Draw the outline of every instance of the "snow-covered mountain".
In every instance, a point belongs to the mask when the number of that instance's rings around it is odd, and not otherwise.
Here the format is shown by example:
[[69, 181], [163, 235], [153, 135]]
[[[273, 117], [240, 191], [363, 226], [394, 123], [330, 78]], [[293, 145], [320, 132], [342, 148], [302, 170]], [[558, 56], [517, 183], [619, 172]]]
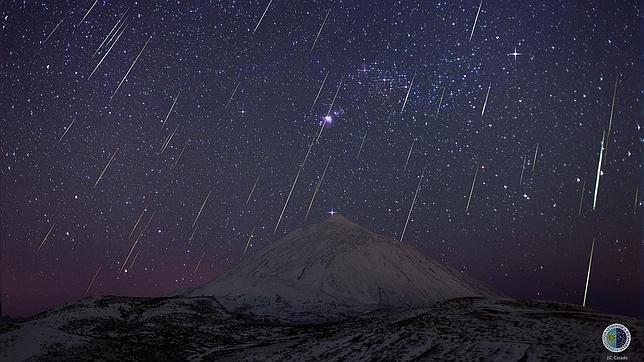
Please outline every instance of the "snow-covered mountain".
[[298, 312], [308, 316], [328, 316], [345, 313], [356, 308], [362, 310], [368, 307], [408, 307], [423, 306], [445, 299], [465, 297], [500, 297], [500, 294], [459, 272], [429, 258], [412, 246], [371, 232], [339, 215], [334, 215], [323, 222], [298, 229], [251, 256], [215, 280], [200, 288], [183, 292], [187, 296], [217, 296], [226, 306], [252, 309], [254, 313], [269, 315]]

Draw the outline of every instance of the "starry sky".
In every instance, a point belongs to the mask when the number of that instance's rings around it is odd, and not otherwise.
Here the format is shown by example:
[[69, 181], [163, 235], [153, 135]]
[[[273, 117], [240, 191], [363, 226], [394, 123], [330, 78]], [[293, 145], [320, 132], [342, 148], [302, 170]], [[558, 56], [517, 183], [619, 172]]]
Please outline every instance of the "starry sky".
[[[641, 139], [640, 8], [632, 1], [314, 1], [80, 1], [0, 1], [0, 55], [1, 183], [0, 210], [2, 315], [25, 316], [92, 294], [160, 296], [181, 288], [204, 284], [270, 242], [307, 223], [319, 222], [335, 211], [373, 231], [399, 239], [410, 214], [403, 242], [413, 244], [430, 256], [480, 280], [513, 297], [544, 299], [581, 304], [593, 239], [595, 243], [586, 305], [605, 312], [642, 316], [640, 205]], [[601, 176], [594, 202], [600, 154]]]

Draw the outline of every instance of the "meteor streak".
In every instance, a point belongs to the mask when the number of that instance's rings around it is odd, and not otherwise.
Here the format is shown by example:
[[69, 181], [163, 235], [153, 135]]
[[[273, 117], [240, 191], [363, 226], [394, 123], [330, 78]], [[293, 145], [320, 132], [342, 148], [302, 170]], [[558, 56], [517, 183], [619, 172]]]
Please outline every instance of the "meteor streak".
[[329, 72], [327, 72], [320, 87], [312, 105], [309, 112], [311, 112], [313, 109], [316, 103], [323, 88], [327, 78], [329, 74]]
[[435, 118], [436, 120], [439, 114], [440, 108], [442, 104], [442, 102], [444, 95], [445, 91], [445, 87], [444, 87], [442, 92], [438, 107], [436, 113]]
[[491, 87], [491, 82], [490, 84], [487, 91], [486, 96], [482, 110], [481, 115], [482, 116], [484, 115], [486, 108], [486, 107], [488, 100]]
[[100, 66], [104, 60], [118, 41], [121, 36], [124, 32], [126, 30], [127, 24], [126, 24], [118, 34], [115, 41], [114, 41], [102, 57], [99, 62], [93, 70], [88, 77], [88, 81]]
[[59, 22], [48, 35], [43, 42], [43, 45], [47, 44], [46, 43], [53, 34], [58, 28], [63, 21], [63, 19], [62, 18]]
[[123, 78], [114, 92], [111, 97], [110, 99], [110, 103], [111, 101], [118, 91], [135, 65], [141, 55], [145, 49], [152, 38], [153, 36], [151, 35], [142, 48], [133, 62]]
[[406, 171], [411, 154], [412, 154], [415, 141], [415, 139], [413, 139], [408, 155], [404, 166], [404, 171]]
[[191, 243], [198, 228], [198, 224], [193, 230], [189, 238], [188, 239], [188, 244], [190, 244]]
[[421, 185], [424, 176], [425, 168], [424, 168], [421, 174], [421, 176], [416, 190], [414, 196], [404, 227], [401, 235], [400, 242], [402, 243], [411, 214]]
[[81, 25], [88, 15], [92, 10], [95, 6], [97, 4], [98, 0], [95, 0], [93, 4], [91, 6], [87, 11], [84, 16], [81, 20], [77, 25], [77, 26]]
[[183, 154], [187, 146], [190, 141], [190, 139], [188, 139], [185, 144], [177, 159], [171, 168], [171, 171], [177, 165]]
[[252, 33], [253, 36], [260, 25], [264, 17], [270, 6], [272, 2], [272, 0], [270, 0], [265, 10], [259, 20], [257, 24]]
[[74, 118], [65, 130], [62, 136], [59, 138], [58, 143], [60, 143], [75, 121], [75, 118]]
[[94, 282], [102, 267], [102, 263], [94, 274], [92, 279], [87, 289], [85, 294], [87, 294], [91, 288]]
[[193, 272], [193, 274], [195, 274], [203, 259], [203, 256], [204, 258], [206, 252], [204, 251], [201, 256]]
[[598, 165], [596, 177], [596, 181], [593, 200], [593, 210], [597, 209], [596, 208], [597, 197], [600, 180], [601, 173], [602, 173], [601, 169], [603, 152], [604, 147], [605, 133], [606, 132], [603, 132], [601, 144], [600, 149]]
[[316, 44], [322, 30], [326, 22], [331, 9], [330, 8], [327, 12], [323, 22], [319, 30], [312, 46], [310, 50], [310, 52], [312, 52]]
[[589, 280], [591, 271], [591, 267], [592, 263], [594, 249], [595, 239], [594, 237], [592, 243], [591, 247], [591, 251], [588, 266], [586, 281], [585, 285], [584, 294], [582, 305], [582, 307], [585, 307], [586, 305], [587, 296], [587, 292], [589, 284]]
[[615, 102], [616, 98], [616, 94], [619, 76], [618, 78], [617, 76], [614, 87], [614, 91], [612, 101], [611, 110], [610, 114], [609, 123], [607, 134], [607, 136], [609, 136], [612, 128], [612, 122], [614, 110]]
[[261, 176], [261, 173], [257, 178], [249, 194], [245, 204], [246, 205], [248, 204], [254, 192], [259, 180]]
[[404, 110], [410, 93], [413, 86], [413, 82], [416, 74], [416, 71], [415, 71], [410, 82], [403, 105], [401, 110], [401, 114], [402, 114]]
[[176, 133], [176, 132], [179, 127], [177, 124], [174, 130], [171, 135], [170, 135], [165, 143], [162, 148], [160, 152], [160, 154], [162, 154], [170, 143], [172, 139]]
[[164, 127], [170, 115], [171, 114], [180, 95], [182, 90], [180, 89], [175, 97], [175, 98], [172, 105], [167, 114], [162, 124], [162, 128]]
[[363, 146], [366, 139], [367, 133], [365, 130], [365, 134], [363, 138], [358, 152], [356, 156], [356, 158], [357, 160], [359, 156], [363, 147]]
[[470, 39], [469, 37], [469, 42], [471, 42], [476, 25], [478, 20], [482, 5], [483, 0], [481, 0], [475, 19], [471, 32]]
[[110, 159], [94, 184], [93, 188], [95, 188], [99, 182], [102, 178], [107, 169], [110, 165], [112, 161], [119, 149], [118, 146], [115, 151], [112, 155]]
[[54, 228], [56, 224], [56, 222], [54, 222], [50, 228], [48, 232], [45, 236], [37, 250], [38, 251], [40, 250], [48, 238]]
[[195, 219], [192, 224], [193, 229], [194, 228], [197, 221], [207, 201], [210, 196], [212, 191], [210, 191], [202, 204], [202, 205]]
[[521, 186], [522, 182], [524, 174], [526, 161], [527, 155], [524, 155], [523, 163], [522, 168], [520, 180], [520, 184]]
[[341, 79], [341, 80], [335, 93], [334, 97], [327, 113], [327, 116], [329, 116], [331, 112], [333, 106], [337, 97], [341, 87], [342, 87], [344, 76]]
[[469, 194], [468, 201], [466, 207], [466, 215], [468, 212], [469, 208], [476, 180], [479, 168], [479, 164], [477, 162], [477, 164], [474, 177], [472, 182], [471, 189]]
[[251, 240], [254, 235], [254, 232], [255, 228], [253, 228], [248, 239], [243, 252], [242, 256], [245, 255], [246, 252], [249, 246], [249, 244]]
[[579, 207], [578, 216], [581, 216], [583, 202], [585, 189], [585, 178], [583, 181], [581, 194], [580, 198], [580, 202]]
[[639, 184], [636, 188], [635, 199], [633, 212], [636, 214], [638, 205], [639, 197]]
[[128, 239], [130, 239], [135, 230], [139, 223], [146, 210], [145, 207], [142, 212], [138, 218], [132, 229], [130, 235], [129, 233]]
[[[119, 23], [121, 26], [122, 24], [120, 24], [122, 20], [129, 10], [129, 7], [118, 20], [110, 31], [96, 50], [94, 54], [93, 53], [92, 58], [97, 54], [106, 42], [115, 31], [115, 29], [117, 33], [120, 29]], [[119, 29], [116, 29], [118, 25]]]
[[532, 168], [532, 172], [534, 172], [535, 167], [538, 153], [539, 143], [536, 144], [536, 146], [533, 161]]
[[302, 167], [300, 167], [291, 187], [289, 193], [279, 217], [274, 230], [274, 235], [277, 231], [280, 223], [291, 196], [302, 169]]
[[321, 177], [314, 191], [314, 193], [311, 200], [306, 213], [304, 221], [306, 221], [319, 189], [323, 181], [330, 162], [331, 161], [331, 157], [329, 157], [329, 159], [326, 164], [325, 168]]
[[226, 110], [227, 109], [235, 94], [241, 83], [241, 81], [240, 81], [235, 88], [228, 101], [224, 109]]

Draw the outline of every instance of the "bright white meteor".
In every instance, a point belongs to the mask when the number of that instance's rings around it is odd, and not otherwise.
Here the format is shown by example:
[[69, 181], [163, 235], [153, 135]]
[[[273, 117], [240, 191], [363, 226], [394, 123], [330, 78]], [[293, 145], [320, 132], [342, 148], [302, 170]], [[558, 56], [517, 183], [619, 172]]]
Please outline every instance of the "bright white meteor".
[[208, 200], [210, 196], [212, 191], [210, 191], [202, 204], [200, 209], [194, 221], [193, 220], [192, 227], [194, 228], [199, 218], [202, 211]]
[[358, 158], [363, 148], [363, 146], [365, 142], [367, 136], [367, 132], [365, 130], [365, 134], [363, 138], [358, 152], [356, 156], [356, 160]]
[[410, 93], [413, 86], [414, 79], [416, 74], [416, 71], [414, 71], [414, 73], [410, 82], [406, 95], [402, 108], [400, 113], [402, 114], [406, 106], [408, 99]]
[[445, 91], [445, 87], [444, 87], [442, 92], [438, 107], [436, 112], [435, 119], [437, 119], [439, 114], [440, 108], [442, 104], [442, 102], [444, 95]]
[[603, 152], [604, 148], [605, 132], [603, 132], [601, 144], [600, 149], [598, 165], [596, 177], [596, 181], [593, 200], [593, 210], [597, 209], [596, 208], [597, 197], [600, 181], [600, 177], [602, 173], [601, 169], [602, 163]]
[[63, 21], [63, 19], [61, 19], [57, 25], [54, 28], [48, 35], [43, 42], [43, 45], [47, 44], [46, 43], [53, 34], [58, 28]]
[[253, 36], [260, 25], [271, 4], [272, 2], [272, 0], [270, 0], [265, 10], [259, 20], [257, 24], [252, 33]]
[[50, 228], [48, 232], [45, 236], [43, 240], [37, 250], [38, 251], [40, 250], [45, 243], [55, 226], [56, 224], [56, 222], [54, 222]]
[[466, 215], [468, 212], [469, 208], [474, 189], [477, 176], [479, 168], [479, 164], [477, 162], [477, 164], [474, 177], [472, 182], [471, 189], [469, 194], [468, 201], [466, 207]]
[[592, 263], [594, 249], [595, 239], [594, 237], [592, 243], [591, 247], [591, 251], [588, 266], [586, 281], [585, 285], [584, 294], [582, 305], [582, 307], [585, 307], [586, 305], [587, 296], [587, 292], [589, 284], [589, 280], [591, 271], [591, 267]]
[[87, 11], [84, 16], [81, 20], [77, 25], [77, 26], [81, 25], [86, 18], [93, 9], [97, 3], [98, 1], [99, 0], [95, 0], [93, 4], [91, 6]]
[[75, 118], [74, 118], [65, 130], [65, 131], [58, 141], [58, 143], [60, 143], [67, 133], [75, 121]]
[[227, 109], [235, 94], [241, 83], [241, 81], [240, 81], [235, 88], [228, 101], [224, 109]]
[[491, 84], [490, 84], [487, 91], [486, 96], [482, 110], [481, 115], [482, 116], [484, 115], [490, 92], [491, 86]]
[[175, 97], [175, 98], [162, 124], [162, 128], [164, 127], [167, 121], [175, 106], [180, 95], [182, 90], [180, 89]]
[[323, 28], [326, 22], [331, 9], [330, 8], [327, 12], [322, 24], [319, 30], [312, 46], [310, 50], [310, 52], [312, 52], [315, 46]]
[[413, 139], [408, 155], [404, 166], [404, 170], [405, 172], [408, 165], [409, 161], [409, 160], [412, 154], [414, 145], [415, 143], [415, 139]]
[[112, 49], [116, 44], [121, 36], [127, 28], [127, 23], [118, 34], [118, 35], [115, 40], [108, 49], [102, 57], [96, 66], [93, 70], [88, 77], [89, 80], [92, 76], [100, 66], [108, 55]]
[[110, 165], [115, 156], [119, 149], [118, 146], [117, 148], [113, 154], [103, 170], [96, 181], [93, 187], [94, 188], [95, 188], [102, 178], [104, 174]]
[[329, 74], [329, 72], [327, 72], [320, 87], [312, 105], [309, 111], [310, 112], [312, 111], [316, 103], [323, 88], [327, 78]]
[[153, 36], [154, 35], [151, 35], [142, 48], [133, 62], [123, 78], [114, 92], [111, 97], [110, 99], [110, 103], [111, 101], [118, 91], [135, 65], [141, 55], [151, 40]]
[[479, 16], [481, 9], [483, 1], [484, 0], [481, 0], [475, 19], [471, 32], [470, 39], [469, 37], [469, 42], [471, 42], [475, 29]]

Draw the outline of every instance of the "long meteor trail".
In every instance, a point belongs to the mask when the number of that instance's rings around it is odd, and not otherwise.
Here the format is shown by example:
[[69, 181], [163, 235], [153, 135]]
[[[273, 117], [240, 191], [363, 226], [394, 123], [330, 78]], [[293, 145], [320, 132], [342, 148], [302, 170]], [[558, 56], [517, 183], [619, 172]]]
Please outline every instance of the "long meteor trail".
[[410, 158], [412, 154], [414, 145], [415, 143], [415, 139], [413, 139], [410, 149], [407, 156], [403, 171], [406, 171]]
[[77, 26], [81, 25], [86, 18], [93, 9], [98, 2], [98, 0], [95, 0], [93, 4], [91, 6], [87, 11], [81, 20], [77, 25]]
[[471, 42], [475, 29], [479, 16], [481, 9], [483, 1], [484, 0], [481, 0], [480, 4], [478, 8], [474, 23], [472, 28], [470, 37], [469, 38], [469, 42]]
[[585, 178], [583, 181], [581, 193], [580, 200], [578, 215], [579, 216], [581, 216], [582, 209], [584, 196], [585, 189], [585, 185], [586, 183]]
[[259, 180], [261, 176], [261, 173], [257, 178], [249, 194], [245, 203], [246, 206], [249, 202], [255, 190]]
[[591, 251], [588, 266], [586, 281], [584, 291], [584, 295], [582, 304], [582, 308], [586, 306], [587, 295], [587, 292], [589, 284], [589, 280], [591, 271], [591, 267], [592, 263], [594, 249], [595, 239], [594, 237], [592, 243], [591, 247]]
[[358, 152], [356, 156], [356, 160], [358, 158], [363, 148], [363, 146], [365, 142], [367, 136], [367, 132], [365, 130], [365, 134], [363, 138]]
[[118, 91], [135, 65], [141, 55], [151, 40], [153, 36], [154, 35], [151, 35], [142, 48], [133, 62], [123, 78], [114, 92], [111, 97], [110, 100], [111, 101]]
[[466, 207], [466, 215], [468, 212], [469, 208], [474, 189], [477, 176], [479, 168], [479, 164], [477, 162], [477, 164], [474, 177], [472, 182], [471, 189], [469, 194], [468, 201]]
[[110, 165], [115, 156], [119, 149], [118, 146], [115, 151], [112, 155], [110, 159], [99, 176], [94, 185], [93, 188], [95, 188], [102, 178], [104, 174]]
[[310, 112], [312, 111], [316, 103], [323, 88], [327, 78], [330, 72], [327, 72], [320, 87], [312, 105], [309, 111]]
[[413, 86], [414, 79], [416, 74], [416, 71], [414, 71], [414, 73], [410, 82], [403, 105], [402, 106], [401, 111], [400, 113], [402, 114], [406, 106], [411, 90]]
[[108, 49], [102, 57], [96, 66], [93, 70], [88, 77], [88, 81], [90, 79], [103, 62], [108, 55], [112, 49], [116, 44], [121, 36], [124, 32], [126, 30], [127, 24], [118, 33], [118, 35], [115, 40]]
[[326, 164], [325, 168], [321, 177], [315, 189], [309, 205], [306, 213], [304, 221], [306, 221], [313, 204], [316, 196], [323, 181], [329, 165], [331, 158], [330, 156], [329, 159]]
[[37, 250], [38, 251], [40, 250], [45, 243], [55, 226], [56, 224], [56, 222], [54, 222], [45, 236]]
[[267, 6], [259, 20], [257, 24], [252, 33], [253, 36], [260, 25], [271, 4], [272, 2], [272, 0], [270, 0]]
[[235, 88], [228, 101], [225, 106], [224, 110], [226, 110], [228, 107], [241, 83], [241, 81], [240, 81]]
[[63, 19], [61, 19], [53, 29], [44, 40], [43, 43], [44, 46], [46, 43], [53, 34], [58, 28], [63, 21]]
[[412, 202], [403, 230], [401, 234], [400, 242], [402, 243], [408, 224], [411, 215], [414, 207], [421, 184], [423, 180], [425, 169], [426, 168], [424, 168], [421, 174], [421, 176], [416, 190]]
[[65, 130], [65, 131], [61, 137], [59, 138], [58, 143], [60, 143], [63, 139], [75, 121], [75, 118], [74, 118]]
[[533, 159], [532, 168], [532, 172], [534, 172], [537, 158], [538, 154], [539, 143], [537, 143], [536, 146]]
[[195, 219], [192, 224], [193, 229], [199, 218], [202, 211], [208, 200], [210, 196], [212, 191], [210, 191], [207, 196], [203, 202], [199, 211]]
[[489, 84], [485, 99], [482, 110], [481, 115], [482, 116], [484, 115], [486, 108], [486, 107], [488, 100], [491, 88], [491, 82], [490, 85]]
[[85, 294], [87, 294], [90, 290], [94, 282], [102, 267], [102, 263], [94, 274], [92, 279], [86, 290]]
[[255, 228], [253, 228], [248, 239], [243, 252], [242, 256], [245, 255], [246, 252], [249, 246], [249, 244], [254, 235], [254, 232]]
[[[121, 22], [130, 9], [128, 8], [122, 15], [118, 20], [110, 31], [96, 50], [94, 54], [93, 53], [92, 58], [97, 54], [106, 42], [109, 44], [108, 39], [114, 33], [119, 31], [121, 27]], [[117, 28], [118, 25], [118, 30]]]
[[599, 156], [598, 166], [597, 170], [595, 187], [593, 199], [593, 210], [597, 209], [596, 208], [597, 197], [600, 181], [600, 177], [602, 172], [601, 170], [603, 153], [605, 137], [605, 132], [603, 132]]
[[319, 30], [312, 46], [310, 50], [310, 52], [312, 52], [316, 44], [319, 37], [326, 22], [331, 9], [330, 8], [327, 12], [322, 24]]
[[182, 90], [180, 89], [175, 97], [175, 98], [162, 124], [162, 128], [164, 127], [177, 102], [177, 100], [178, 100]]

